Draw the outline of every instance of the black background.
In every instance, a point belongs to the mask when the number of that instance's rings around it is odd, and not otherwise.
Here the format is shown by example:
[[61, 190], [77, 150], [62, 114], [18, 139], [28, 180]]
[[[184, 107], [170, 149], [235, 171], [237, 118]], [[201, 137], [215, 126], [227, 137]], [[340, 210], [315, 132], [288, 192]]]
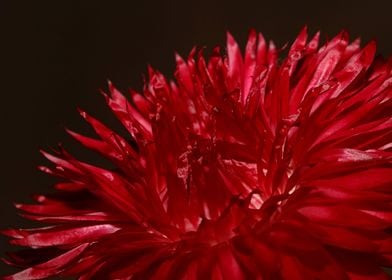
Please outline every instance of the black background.
[[[267, 39], [272, 39], [280, 46], [287, 42], [291, 42], [304, 24], [308, 25], [311, 33], [321, 29], [323, 37], [332, 36], [343, 28], [349, 30], [353, 38], [360, 36], [366, 41], [377, 38], [379, 52], [385, 55], [392, 54], [391, 20], [392, 0], [380, 1], [311, 1], [307, 2], [270, 0], [266, 1], [154, 1], [73, 1], [67, 0], [35, 1], [0, 0], [0, 105], [1, 156], [0, 197], [1, 228], [13, 226], [26, 226], [30, 224], [18, 217], [12, 206], [12, 202], [29, 202], [31, 193], [47, 192], [54, 180], [36, 170], [36, 166], [47, 163], [38, 152], [39, 148], [55, 147], [60, 141], [75, 154], [79, 154], [82, 159], [98, 162], [92, 154], [84, 151], [64, 133], [63, 128], [68, 127], [80, 131], [89, 131], [77, 113], [76, 107], [80, 106], [112, 126], [119, 127], [107, 110], [97, 89], [106, 87], [106, 80], [110, 79], [121, 89], [133, 88], [141, 89], [142, 77], [148, 62], [170, 76], [174, 69], [174, 50], [185, 56], [194, 45], [205, 46], [210, 49], [216, 45], [224, 45], [226, 29], [231, 31], [243, 47], [249, 29], [253, 27], [263, 32]], [[0, 245], [2, 253], [10, 248], [2, 236]], [[12, 272], [10, 268], [0, 265], [0, 274]]]

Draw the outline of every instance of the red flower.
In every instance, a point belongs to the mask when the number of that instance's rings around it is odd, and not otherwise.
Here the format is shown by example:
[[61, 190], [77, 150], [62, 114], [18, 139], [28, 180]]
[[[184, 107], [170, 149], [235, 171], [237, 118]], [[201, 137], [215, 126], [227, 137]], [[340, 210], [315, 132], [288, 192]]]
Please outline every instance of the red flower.
[[262, 35], [251, 31], [244, 56], [229, 33], [227, 37], [227, 55], [216, 48], [208, 61], [195, 48], [186, 60], [177, 55], [176, 82], [166, 80], [161, 73], [149, 68], [149, 81], [141, 93], [131, 91], [129, 101], [110, 83], [110, 95], [105, 95], [108, 105], [129, 132], [132, 140], [128, 141], [86, 113], [80, 112], [100, 138], [94, 139], [69, 131], [72, 136], [88, 148], [98, 152], [117, 166], [112, 171], [79, 161], [62, 149], [54, 155], [43, 153], [56, 167], [41, 169], [66, 181], [56, 185], [57, 194], [38, 196], [35, 205], [17, 204], [27, 218], [49, 224], [42, 228], [4, 231], [13, 238], [10, 243], [31, 248], [10, 254], [9, 263], [28, 268], [5, 279], [40, 279], [56, 275], [98, 279], [388, 279], [381, 266], [392, 266], [392, 169], [392, 60], [374, 59], [376, 47], [374, 41], [361, 48], [358, 40], [350, 43], [346, 32], [342, 32], [322, 46], [318, 47], [319, 34], [308, 40], [305, 28], [291, 46], [285, 59], [279, 63], [278, 52], [273, 43], [266, 44]]

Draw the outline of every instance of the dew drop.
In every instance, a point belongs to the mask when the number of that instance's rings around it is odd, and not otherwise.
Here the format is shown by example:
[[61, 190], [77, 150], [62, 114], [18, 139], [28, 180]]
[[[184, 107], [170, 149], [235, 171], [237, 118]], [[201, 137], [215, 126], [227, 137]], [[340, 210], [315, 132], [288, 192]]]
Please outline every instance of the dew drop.
[[112, 173], [108, 172], [105, 172], [103, 175], [108, 179], [111, 181], [114, 181], [114, 177]]
[[46, 199], [46, 197], [42, 195], [40, 195], [36, 197], [36, 200], [41, 203], [45, 201]]
[[188, 104], [188, 109], [191, 114], [196, 114], [196, 109], [192, 101], [189, 101]]
[[331, 86], [328, 84], [326, 83], [322, 85], [322, 90], [325, 91], [329, 90]]
[[294, 185], [296, 186], [292, 187], [288, 193], [291, 195], [292, 194], [297, 190], [298, 186], [299, 185]]
[[290, 55], [290, 58], [295, 61], [299, 60], [301, 57], [301, 53], [300, 51], [296, 51], [294, 52]]
[[260, 209], [263, 203], [263, 201], [260, 195], [261, 194], [255, 193], [253, 193], [251, 198], [249, 208], [252, 209]]
[[48, 167], [42, 166], [38, 168], [40, 169], [39, 170], [43, 172], [50, 173], [51, 171]]
[[56, 169], [63, 172], [64, 171], [65, 171], [63, 167], [59, 166], [56, 166]]
[[211, 215], [210, 210], [206, 202], [204, 202], [203, 205], [204, 214], [205, 218], [210, 219], [211, 219]]
[[315, 42], [310, 42], [308, 46], [309, 46], [310, 49], [315, 49], [317, 47], [317, 43]]

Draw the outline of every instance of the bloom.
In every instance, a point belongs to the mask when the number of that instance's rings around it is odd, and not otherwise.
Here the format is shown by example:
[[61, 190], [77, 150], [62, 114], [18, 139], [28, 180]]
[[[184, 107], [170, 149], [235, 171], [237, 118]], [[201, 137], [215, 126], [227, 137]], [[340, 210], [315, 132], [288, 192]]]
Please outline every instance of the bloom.
[[68, 131], [76, 140], [110, 160], [115, 167], [110, 170], [79, 161], [61, 147], [55, 154], [43, 153], [55, 166], [40, 169], [65, 180], [56, 185], [56, 194], [36, 196], [37, 204], [16, 204], [26, 217], [49, 225], [41, 228], [5, 230], [12, 243], [31, 248], [10, 254], [8, 262], [26, 268], [5, 279], [39, 279], [55, 276], [77, 276], [81, 279], [380, 279], [388, 279], [380, 266], [392, 266], [392, 188], [392, 128], [392, 61], [375, 56], [376, 47], [373, 40], [361, 49], [359, 39], [349, 43], [348, 34], [343, 31], [319, 48], [319, 32], [310, 40], [304, 28], [289, 49], [286, 59], [278, 61], [278, 51], [271, 41], [268, 45], [261, 34], [251, 31], [243, 56], [232, 35], [227, 34], [227, 53], [222, 55], [217, 47], [207, 61], [196, 47], [185, 60], [176, 54], [176, 81], [169, 81], [159, 72], [149, 68], [149, 79], [142, 92], [131, 91], [128, 99], [110, 83], [109, 94], [104, 94], [107, 104], [132, 137], [129, 141], [83, 111], [81, 115], [92, 127], [99, 138], [95, 139]]

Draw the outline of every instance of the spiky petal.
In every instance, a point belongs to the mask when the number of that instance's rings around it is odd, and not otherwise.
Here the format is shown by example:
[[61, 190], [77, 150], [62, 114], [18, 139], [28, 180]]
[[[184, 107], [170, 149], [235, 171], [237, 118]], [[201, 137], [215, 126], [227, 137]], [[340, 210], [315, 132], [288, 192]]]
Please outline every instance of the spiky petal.
[[55, 166], [41, 169], [66, 181], [56, 185], [58, 192], [52, 195], [38, 196], [36, 205], [17, 204], [27, 218], [51, 225], [43, 228], [4, 231], [14, 244], [32, 248], [11, 254], [7, 262], [27, 268], [5, 279], [40, 279], [55, 276], [77, 276], [81, 279], [212, 279], [387, 279], [380, 266], [392, 266], [392, 188], [392, 116], [392, 60], [375, 59], [376, 43], [371, 42], [361, 48], [357, 39], [351, 44], [345, 31], [318, 48], [319, 32], [310, 40], [304, 28], [289, 49], [287, 57], [278, 63], [278, 51], [272, 42], [267, 43], [262, 35], [252, 30], [243, 56], [232, 35], [227, 34], [227, 53], [223, 55], [217, 48], [207, 62], [195, 48], [186, 59], [176, 55], [176, 82], [169, 81], [159, 72], [149, 68], [149, 80], [141, 93], [132, 90], [128, 99], [111, 84], [105, 97], [110, 108], [127, 130], [131, 139], [121, 136], [82, 110], [81, 114], [99, 136], [95, 139], [68, 131], [77, 141], [111, 161], [117, 167], [110, 171], [78, 160], [62, 149], [55, 155], [43, 153]]

